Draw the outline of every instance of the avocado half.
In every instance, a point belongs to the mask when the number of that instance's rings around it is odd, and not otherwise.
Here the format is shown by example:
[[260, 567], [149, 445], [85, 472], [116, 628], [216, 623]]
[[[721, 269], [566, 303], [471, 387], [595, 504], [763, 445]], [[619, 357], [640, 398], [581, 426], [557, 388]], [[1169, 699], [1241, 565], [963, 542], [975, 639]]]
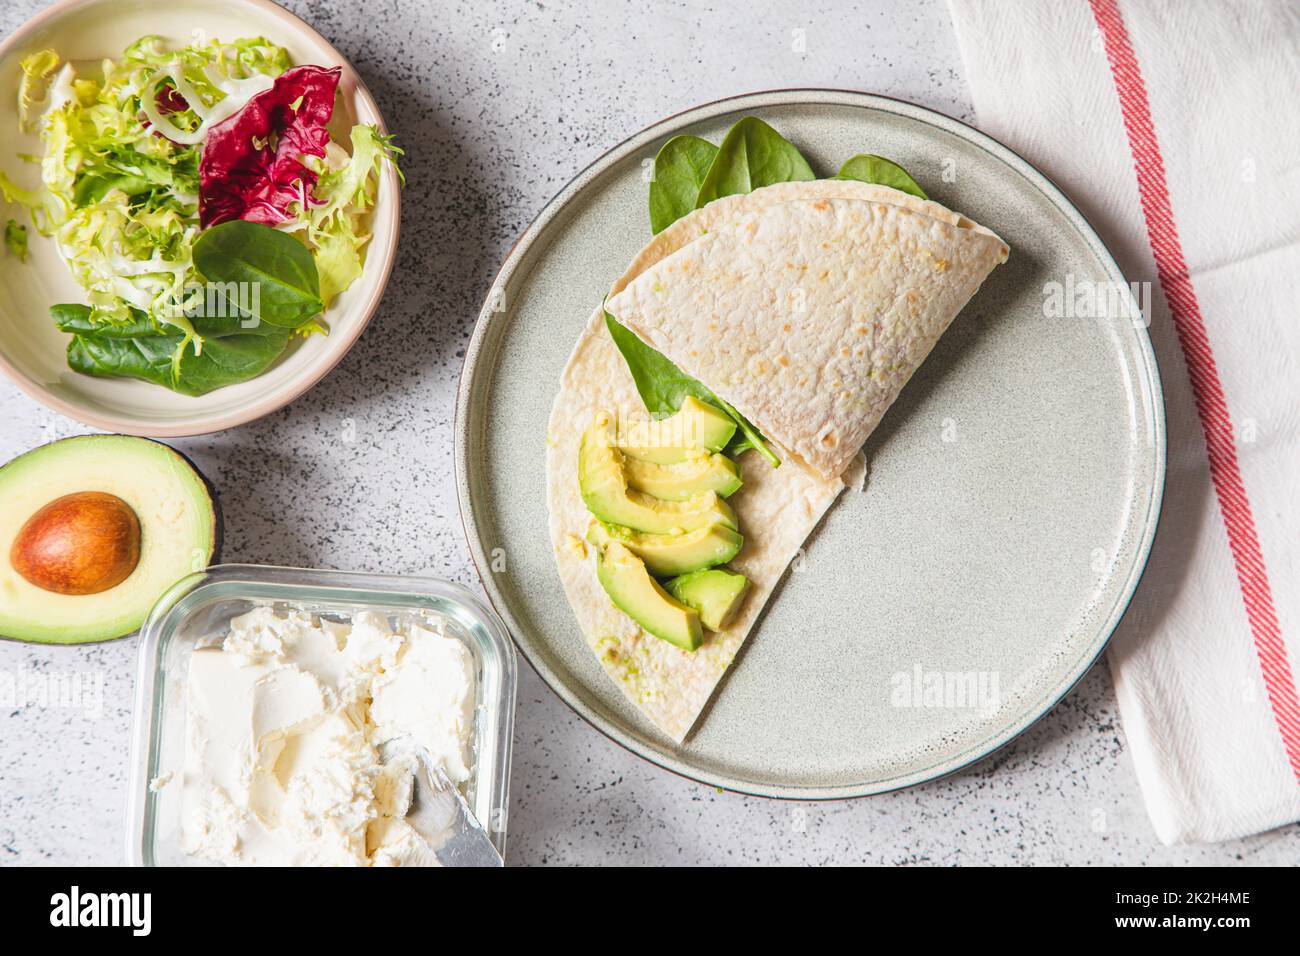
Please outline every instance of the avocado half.
[[[45, 644], [75, 644], [109, 640], [137, 631], [161, 595], [179, 579], [210, 564], [219, 547], [220, 527], [217, 505], [206, 479], [183, 455], [161, 443], [129, 435], [85, 435], [61, 440], [31, 450], [0, 468], [0, 637]], [[117, 519], [129, 511], [135, 521]]]

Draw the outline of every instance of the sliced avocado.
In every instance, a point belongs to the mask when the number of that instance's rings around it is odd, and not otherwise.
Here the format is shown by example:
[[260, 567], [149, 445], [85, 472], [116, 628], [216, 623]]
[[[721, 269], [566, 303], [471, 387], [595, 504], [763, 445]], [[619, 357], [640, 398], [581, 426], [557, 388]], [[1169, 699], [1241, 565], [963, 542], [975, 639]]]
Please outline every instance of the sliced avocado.
[[650, 572], [657, 577], [680, 575], [725, 563], [735, 557], [743, 545], [743, 537], [734, 530], [721, 524], [715, 524], [682, 534], [672, 535], [638, 533], [623, 527], [593, 521], [588, 529], [587, 540], [598, 548], [603, 547], [612, 541], [617, 541], [643, 560]]
[[650, 634], [686, 650], [693, 651], [701, 645], [703, 638], [700, 618], [697, 612], [671, 597], [650, 575], [643, 562], [619, 542], [613, 541], [602, 549], [597, 559], [597, 577], [613, 603]]
[[723, 455], [715, 453], [705, 457], [692, 458], [675, 464], [658, 464], [631, 457], [625, 457], [624, 468], [628, 483], [632, 488], [664, 500], [680, 501], [711, 490], [724, 499], [738, 490], [742, 484], [735, 462]]
[[624, 427], [624, 434], [620, 435], [620, 448], [627, 455], [645, 461], [660, 464], [672, 464], [699, 457], [705, 452], [718, 452], [727, 446], [737, 427], [735, 421], [719, 409], [688, 395], [676, 413], [664, 419], [635, 422]]
[[38, 643], [69, 644], [108, 640], [136, 631], [160, 596], [178, 580], [209, 565], [219, 540], [215, 503], [204, 480], [183, 456], [163, 444], [140, 438], [115, 435], [87, 435], [62, 440], [29, 451], [0, 468], [0, 636]]
[[648, 533], [661, 534], [683, 533], [719, 522], [734, 530], [738, 527], [735, 515], [729, 506], [711, 491], [679, 502], [663, 501], [629, 489], [620, 452], [610, 444], [608, 419], [602, 416], [583, 435], [580, 446], [578, 474], [581, 494], [588, 509], [600, 520]]
[[712, 630], [721, 630], [731, 621], [741, 605], [751, 583], [744, 575], [716, 568], [693, 572], [676, 577], [664, 583], [666, 590], [681, 603], [696, 610], [699, 614], [702, 624]]

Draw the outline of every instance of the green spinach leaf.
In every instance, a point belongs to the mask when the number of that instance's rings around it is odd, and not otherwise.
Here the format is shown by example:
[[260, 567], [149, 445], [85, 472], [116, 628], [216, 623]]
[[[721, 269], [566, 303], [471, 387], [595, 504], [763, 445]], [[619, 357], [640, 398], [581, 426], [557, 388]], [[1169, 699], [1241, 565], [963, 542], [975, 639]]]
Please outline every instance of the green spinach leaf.
[[310, 250], [295, 237], [266, 225], [234, 219], [206, 230], [194, 241], [193, 254], [194, 265], [206, 281], [223, 286], [236, 283], [234, 291], [240, 301], [234, 302], [224, 295], [234, 311], [255, 301], [257, 308], [248, 310], [263, 322], [292, 330], [305, 324], [322, 311], [319, 275]]
[[74, 371], [99, 377], [128, 377], [150, 382], [181, 392], [174, 379], [173, 357], [183, 341], [181, 336], [143, 336], [131, 338], [103, 337], [88, 335], [75, 335], [68, 345], [67, 358], [69, 367]]
[[699, 208], [722, 196], [747, 193], [757, 188], [781, 182], [814, 180], [816, 176], [796, 147], [767, 124], [755, 117], [743, 117], [728, 131], [700, 187], [695, 206]]
[[61, 331], [77, 335], [92, 335], [99, 338], [132, 338], [167, 334], [143, 311], [130, 309], [131, 317], [127, 322], [112, 323], [94, 319], [91, 307], [80, 304], [57, 304], [50, 307], [51, 316], [57, 328]]
[[654, 161], [653, 178], [649, 187], [649, 213], [652, 232], [657, 234], [683, 216], [695, 209], [700, 188], [708, 171], [719, 151], [718, 147], [698, 136], [680, 135], [670, 139], [661, 147]]
[[263, 322], [250, 329], [243, 328], [238, 317], [213, 319], [197, 316], [193, 322], [202, 339], [200, 354], [194, 354], [194, 343], [179, 332], [161, 328], [144, 312], [133, 310], [129, 321], [120, 324], [92, 320], [89, 306], [62, 303], [50, 309], [57, 328], [73, 334], [67, 353], [69, 367], [78, 372], [99, 377], [129, 377], [157, 384], [186, 395], [202, 395], [217, 388], [248, 380], [265, 371], [286, 348], [292, 331]]
[[729, 404], [716, 395], [712, 395], [713, 402], [731, 417], [737, 424], [738, 430], [723, 452], [734, 459], [746, 450], [755, 449], [775, 467], [779, 466], [780, 460], [768, 447], [764, 438], [752, 424]]
[[261, 374], [285, 351], [292, 333], [289, 329], [270, 327], [271, 331], [263, 333], [252, 331], [205, 339], [200, 355], [194, 355], [191, 347], [187, 348], [181, 359], [179, 371], [179, 390], [190, 395], [202, 394], [230, 384], [246, 381]]
[[712, 402], [712, 394], [709, 389], [692, 377], [685, 374], [665, 356], [647, 344], [606, 311], [605, 320], [610, 334], [623, 356], [647, 410], [654, 415], [668, 415], [676, 412], [686, 397], [691, 396], [706, 402]]
[[757, 450], [776, 468], [781, 461], [770, 449], [761, 435], [741, 414], [697, 380], [681, 371], [671, 360], [647, 344], [606, 311], [605, 322], [611, 336], [626, 362], [643, 402], [651, 413], [660, 416], [675, 413], [687, 396], [693, 396], [720, 409], [736, 422], [740, 433], [728, 446], [727, 453], [733, 457], [750, 448]]
[[[652, 231], [656, 234], [689, 212], [725, 195], [743, 194], [774, 183], [816, 180], [814, 172], [796, 147], [763, 121], [751, 116], [742, 118], [728, 131], [719, 148], [696, 136], [680, 135], [667, 141], [656, 156], [649, 192], [649, 211]], [[760, 433], [743, 416], [704, 385], [682, 371], [606, 312], [606, 326], [627, 364], [643, 402], [651, 413], [661, 415], [676, 413], [687, 394], [711, 403], [735, 420], [739, 429], [725, 453], [733, 457], [753, 447], [775, 466], [780, 463]], [[885, 185], [924, 199], [929, 197], [902, 167], [877, 155], [860, 154], [846, 161], [835, 178]]]
[[923, 199], [929, 199], [927, 195], [909, 174], [899, 165], [879, 156], [868, 154], [859, 154], [846, 161], [835, 178], [841, 180], [855, 180], [888, 186]]
[[[132, 338], [144, 336], [159, 336], [180, 337], [181, 333], [175, 327], [162, 327], [145, 312], [131, 307], [129, 320], [121, 323], [108, 322], [95, 318], [91, 307], [80, 304], [58, 304], [51, 307], [50, 312], [56, 326], [60, 331], [99, 338]], [[233, 313], [225, 316], [192, 315], [189, 320], [197, 335], [203, 339], [243, 334], [276, 335], [282, 330], [261, 321], [246, 328], [247, 317]]]

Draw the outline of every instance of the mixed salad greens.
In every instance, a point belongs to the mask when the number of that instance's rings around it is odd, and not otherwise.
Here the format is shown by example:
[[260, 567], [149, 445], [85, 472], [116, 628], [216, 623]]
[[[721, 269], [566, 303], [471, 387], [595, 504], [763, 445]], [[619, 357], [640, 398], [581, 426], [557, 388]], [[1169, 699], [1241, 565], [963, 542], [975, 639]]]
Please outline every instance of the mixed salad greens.
[[[291, 64], [287, 51], [261, 37], [168, 48], [159, 37], [145, 36], [86, 76], [49, 49], [25, 58], [19, 93], [19, 125], [40, 137], [43, 155], [20, 157], [40, 166], [40, 188], [25, 189], [0, 171], [0, 194], [26, 208], [37, 231], [52, 238], [86, 297], [86, 304], [59, 304], [51, 310], [56, 327], [73, 335], [67, 351], [69, 367], [92, 376], [130, 376], [194, 396], [259, 375], [285, 351], [292, 336], [327, 332], [320, 313], [362, 274], [367, 211], [375, 202], [380, 170], [403, 152], [372, 125], [352, 126], [346, 145], [334, 141], [329, 131], [341, 69]], [[4, 238], [10, 253], [26, 258], [26, 228], [9, 219]]]
[[[667, 140], [656, 156], [649, 191], [649, 213], [652, 232], [658, 234], [680, 218], [720, 197], [738, 194], [782, 182], [815, 180], [817, 176], [797, 148], [770, 126], [756, 117], [744, 117], [731, 127], [719, 147], [697, 136], [679, 135]], [[643, 403], [653, 416], [674, 415], [689, 395], [724, 412], [737, 424], [736, 434], [723, 453], [733, 458], [752, 447], [776, 467], [781, 463], [760, 433], [738, 412], [699, 381], [681, 371], [673, 362], [642, 340], [606, 311], [605, 319], [609, 332], [626, 362]], [[873, 154], [859, 154], [846, 161], [834, 178], [858, 180], [890, 187], [926, 200], [928, 196], [901, 166]]]

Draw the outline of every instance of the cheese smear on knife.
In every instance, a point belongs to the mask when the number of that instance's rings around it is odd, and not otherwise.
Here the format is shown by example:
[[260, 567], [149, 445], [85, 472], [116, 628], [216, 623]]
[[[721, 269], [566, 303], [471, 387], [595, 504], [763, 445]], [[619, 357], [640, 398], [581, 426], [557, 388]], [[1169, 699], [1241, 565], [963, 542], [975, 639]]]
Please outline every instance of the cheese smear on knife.
[[[589, 320], [564, 370], [549, 424], [547, 465], [550, 530], [561, 580], [588, 644], [631, 701], [674, 742], [684, 740], [802, 544], [843, 489], [861, 480], [860, 448], [905, 384], [990, 271], [1007, 257], [1007, 246], [993, 233], [936, 203], [881, 186], [853, 181], [824, 180], [781, 184], [717, 200], [675, 222], [646, 245]], [[755, 452], [739, 458], [744, 486], [728, 500], [741, 522], [745, 545], [729, 566], [749, 578], [752, 589], [736, 617], [690, 652], [646, 633], [614, 606], [597, 580], [585, 533], [591, 518], [578, 489], [578, 444], [583, 431], [601, 411], [632, 419], [647, 415], [625, 361], [605, 327], [603, 309], [739, 411], [766, 437], [784, 463], [776, 469]]]

